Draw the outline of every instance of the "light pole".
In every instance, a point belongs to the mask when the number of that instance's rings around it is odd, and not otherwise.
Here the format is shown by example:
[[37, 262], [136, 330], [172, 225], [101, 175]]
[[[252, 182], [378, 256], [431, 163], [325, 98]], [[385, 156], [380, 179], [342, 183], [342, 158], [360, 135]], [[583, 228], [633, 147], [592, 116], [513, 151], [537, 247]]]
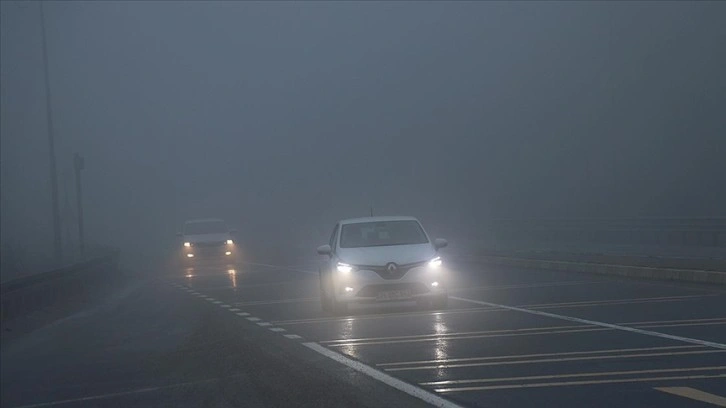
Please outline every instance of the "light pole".
[[42, 40], [42, 49], [44, 70], [46, 98], [46, 115], [49, 149], [49, 160], [52, 202], [52, 209], [54, 233], [54, 250], [55, 260], [58, 265], [62, 262], [62, 250], [61, 227], [59, 208], [58, 187], [56, 165], [55, 146], [53, 128], [51, 105], [51, 97], [49, 81], [49, 72], [47, 51], [45, 23], [45, 18], [43, 5], [44, 1], [40, 1], [40, 5]]
[[81, 169], [82, 171], [85, 166], [84, 158], [77, 153], [74, 156], [74, 163], [77, 201], [78, 217], [78, 226], [79, 242], [81, 257], [84, 257], [85, 253], [84, 223], [82, 200]]

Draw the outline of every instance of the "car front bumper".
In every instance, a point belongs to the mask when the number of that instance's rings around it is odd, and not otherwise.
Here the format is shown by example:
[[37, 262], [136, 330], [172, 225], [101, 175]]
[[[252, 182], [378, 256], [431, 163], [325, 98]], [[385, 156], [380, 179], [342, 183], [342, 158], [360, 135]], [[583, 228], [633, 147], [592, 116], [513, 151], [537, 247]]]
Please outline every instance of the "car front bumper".
[[387, 279], [372, 270], [361, 269], [346, 273], [336, 272], [335, 297], [337, 302], [354, 303], [364, 303], [415, 300], [423, 298], [431, 298], [447, 294], [446, 271], [443, 267], [432, 269], [426, 266], [413, 268], [400, 278], [396, 279]]

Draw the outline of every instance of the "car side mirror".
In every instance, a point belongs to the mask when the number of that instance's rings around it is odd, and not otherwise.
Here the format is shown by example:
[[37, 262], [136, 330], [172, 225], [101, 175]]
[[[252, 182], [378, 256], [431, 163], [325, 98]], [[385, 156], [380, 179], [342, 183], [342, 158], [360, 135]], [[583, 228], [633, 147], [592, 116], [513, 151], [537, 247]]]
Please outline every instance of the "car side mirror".
[[444, 239], [439, 238], [434, 240], [434, 246], [436, 249], [440, 249], [448, 246], [448, 241]]
[[332, 251], [332, 250], [331, 246], [326, 244], [326, 245], [319, 246], [317, 249], [317, 253], [321, 255], [331, 255]]

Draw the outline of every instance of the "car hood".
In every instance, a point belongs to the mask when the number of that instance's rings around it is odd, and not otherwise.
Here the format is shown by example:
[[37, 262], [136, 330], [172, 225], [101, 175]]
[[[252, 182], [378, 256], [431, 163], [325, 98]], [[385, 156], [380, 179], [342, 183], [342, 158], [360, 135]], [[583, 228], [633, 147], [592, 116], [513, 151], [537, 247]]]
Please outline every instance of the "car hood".
[[426, 244], [403, 245], [375, 247], [353, 248], [339, 248], [337, 252], [341, 262], [358, 265], [383, 266], [392, 262], [400, 265], [418, 262], [427, 261], [436, 256], [436, 250], [428, 243]]
[[212, 234], [205, 234], [185, 235], [184, 238], [185, 242], [196, 243], [218, 242], [222, 242], [232, 238], [229, 233], [214, 233]]

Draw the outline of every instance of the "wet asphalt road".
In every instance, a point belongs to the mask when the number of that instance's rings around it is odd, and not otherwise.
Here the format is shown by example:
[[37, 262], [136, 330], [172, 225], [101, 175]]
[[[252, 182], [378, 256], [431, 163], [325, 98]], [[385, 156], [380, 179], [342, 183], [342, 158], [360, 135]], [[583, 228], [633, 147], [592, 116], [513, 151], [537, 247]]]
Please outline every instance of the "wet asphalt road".
[[147, 283], [133, 285], [111, 301], [3, 347], [3, 406], [115, 406], [421, 406], [420, 401], [305, 348], [303, 344], [314, 342], [459, 405], [477, 407], [693, 407], [726, 406], [726, 288], [621, 279], [581, 274], [483, 266], [472, 262], [449, 263], [452, 299], [447, 310], [425, 310], [409, 302], [352, 307], [349, 316], [333, 316], [320, 311], [316, 259], [285, 266], [264, 264], [208, 265], [183, 270], [169, 269]]

